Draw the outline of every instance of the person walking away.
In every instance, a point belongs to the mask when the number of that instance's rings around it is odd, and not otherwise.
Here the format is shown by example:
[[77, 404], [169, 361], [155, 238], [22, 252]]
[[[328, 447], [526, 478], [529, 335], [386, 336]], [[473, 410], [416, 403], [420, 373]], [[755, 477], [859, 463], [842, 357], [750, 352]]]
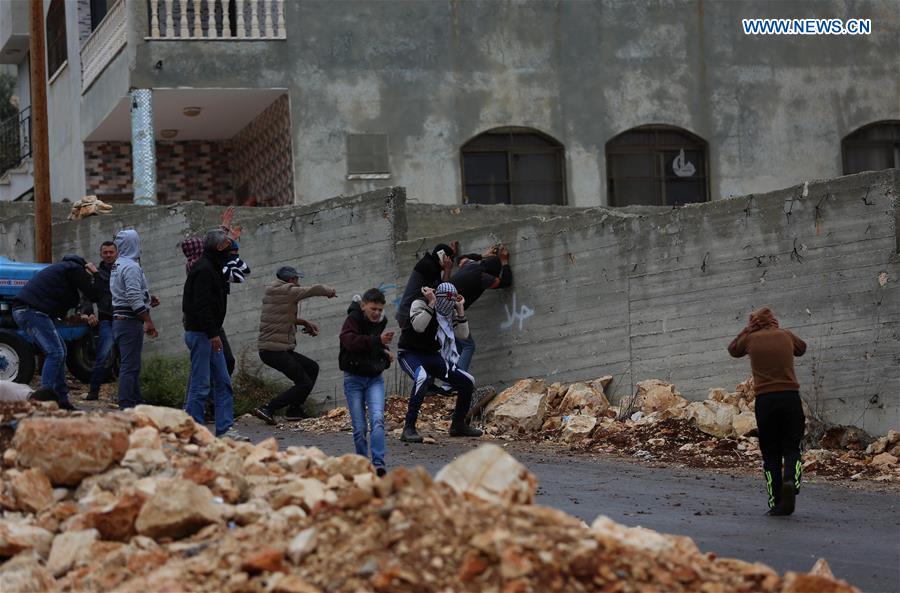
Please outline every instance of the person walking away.
[[224, 355], [220, 334], [227, 311], [227, 289], [225, 276], [222, 271], [229, 257], [228, 251], [231, 245], [231, 240], [222, 229], [213, 229], [205, 235], [203, 254], [192, 267], [184, 285], [182, 307], [184, 320], [185, 342], [190, 352], [190, 372], [185, 410], [199, 424], [204, 423], [204, 409], [207, 398], [212, 394], [215, 402], [215, 433], [217, 437], [225, 437], [237, 440], [248, 440], [233, 429], [233, 390]]
[[319, 364], [295, 351], [297, 326], [303, 327], [302, 331], [315, 338], [320, 330], [315, 324], [299, 317], [299, 301], [316, 296], [331, 298], [337, 297], [335, 288], [317, 284], [307, 288], [298, 285], [303, 275], [293, 267], [283, 266], [277, 271], [275, 280], [267, 287], [263, 298], [258, 337], [259, 356], [263, 363], [285, 375], [293, 382], [292, 386], [263, 406], [251, 412], [271, 425], [275, 424], [274, 415], [280, 409], [288, 407], [287, 420], [302, 419], [302, 406], [314, 387], [319, 371]]
[[398, 359], [402, 369], [414, 380], [401, 439], [406, 442], [421, 443], [424, 439], [417, 433], [416, 426], [419, 411], [429, 384], [437, 379], [447, 382], [458, 392], [449, 433], [453, 437], [479, 437], [483, 432], [468, 425], [466, 421], [474, 388], [474, 378], [469, 373], [458, 368], [459, 355], [456, 346], [456, 339], [468, 337], [469, 331], [464, 309], [464, 300], [453, 285], [445, 282], [440, 284], [436, 291], [426, 287], [422, 289], [422, 297], [412, 302], [409, 323], [402, 331], [398, 347]]
[[55, 320], [64, 318], [69, 310], [78, 307], [81, 299], [80, 293], [90, 300], [96, 302], [98, 298], [94, 276], [98, 269], [78, 255], [67, 255], [59, 262], [48, 266], [36, 274], [19, 292], [12, 301], [13, 319], [32, 339], [45, 356], [41, 376], [41, 387], [52, 390], [58, 395], [60, 408], [71, 410], [75, 409], [69, 400], [66, 379], [66, 346], [56, 329]]
[[87, 300], [83, 301], [82, 313], [87, 315], [89, 325], [97, 330], [97, 339], [95, 343], [95, 358], [90, 380], [89, 393], [85, 399], [91, 401], [99, 400], [99, 387], [107, 381], [109, 373], [109, 359], [114, 341], [112, 328], [113, 318], [112, 296], [110, 290], [110, 279], [112, 268], [118, 256], [118, 251], [113, 241], [106, 241], [101, 244], [100, 255], [101, 260], [95, 278], [95, 285], [98, 297], [95, 314], [94, 304]]
[[[466, 311], [474, 304], [486, 290], [509, 288], [512, 284], [512, 274], [509, 264], [509, 250], [504, 246], [494, 246], [484, 254], [471, 254], [461, 256], [458, 269], [451, 277], [451, 282], [463, 297]], [[469, 337], [457, 339], [457, 345], [459, 352], [459, 360], [457, 365], [460, 370], [468, 371], [476, 348], [470, 324]]]
[[[385, 296], [378, 288], [371, 288], [360, 297], [355, 297], [347, 310], [348, 314], [340, 333], [339, 367], [344, 373], [344, 389], [350, 413], [355, 452], [367, 458], [371, 448], [371, 460], [379, 477], [385, 475], [385, 442], [384, 419], [385, 391], [383, 373], [390, 365], [393, 359], [389, 346], [394, 336], [394, 331], [384, 332], [388, 321], [384, 315]], [[367, 438], [367, 415], [370, 443]]]
[[112, 326], [114, 341], [120, 356], [118, 395], [118, 404], [120, 409], [131, 408], [141, 403], [140, 379], [141, 359], [144, 335], [154, 338], [159, 335], [150, 315], [150, 309], [159, 305], [159, 298], [150, 294], [146, 277], [141, 266], [141, 242], [138, 232], [132, 229], [126, 229], [117, 233], [115, 240], [118, 256], [112, 268], [110, 279], [110, 289], [113, 311], [113, 319]]
[[[423, 287], [436, 288], [439, 283], [449, 281], [449, 280], [456, 251], [448, 244], [438, 244], [430, 253], [426, 253], [415, 265], [406, 284], [396, 315], [401, 331], [408, 324], [410, 316], [410, 309], [413, 301], [421, 297]], [[458, 241], [453, 243], [458, 247]]]
[[764, 307], [751, 313], [748, 324], [728, 346], [728, 353], [735, 358], [749, 355], [755, 394], [755, 411], [768, 498], [768, 515], [780, 516], [793, 514], [795, 507], [795, 497], [799, 493], [802, 469], [800, 448], [805, 428], [805, 419], [799, 394], [799, 387], [794, 368], [794, 357], [804, 355], [807, 345], [790, 331], [781, 328], [771, 308]]

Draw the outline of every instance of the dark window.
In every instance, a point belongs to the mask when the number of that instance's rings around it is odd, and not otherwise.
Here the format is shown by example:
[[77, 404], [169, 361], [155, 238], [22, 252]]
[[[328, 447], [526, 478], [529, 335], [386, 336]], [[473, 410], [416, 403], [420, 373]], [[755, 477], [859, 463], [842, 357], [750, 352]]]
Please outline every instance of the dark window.
[[108, 4], [107, 0], [90, 0], [91, 31], [96, 29], [106, 16], [108, 9]]
[[64, 0], [52, 0], [47, 14], [46, 21], [47, 64], [48, 72], [48, 76], [52, 77], [62, 66], [66, 62], [67, 56], [65, 12], [65, 5]]
[[608, 193], [609, 204], [613, 206], [640, 205], [675, 205], [708, 201], [707, 151], [705, 141], [687, 131], [667, 126], [641, 126], [622, 133], [608, 142], [606, 146]]
[[347, 151], [348, 175], [389, 174], [389, 169], [387, 143], [387, 134], [348, 134], [347, 139]]
[[864, 171], [875, 171], [900, 167], [900, 121], [884, 121], [867, 125], [845, 137], [842, 142], [843, 164], [843, 171], [844, 175], [858, 173]]
[[564, 150], [562, 145], [550, 137], [528, 128], [500, 128], [483, 133], [466, 143], [462, 148], [463, 203], [494, 204], [565, 204], [564, 164]]

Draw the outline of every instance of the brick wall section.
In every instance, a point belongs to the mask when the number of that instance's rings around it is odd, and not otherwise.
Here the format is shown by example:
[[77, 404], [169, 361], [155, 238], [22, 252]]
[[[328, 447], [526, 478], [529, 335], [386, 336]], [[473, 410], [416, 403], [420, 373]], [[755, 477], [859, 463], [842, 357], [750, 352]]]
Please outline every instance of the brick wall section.
[[[846, 177], [770, 193], [642, 215], [597, 209], [570, 216], [537, 217], [461, 232], [402, 242], [397, 247], [399, 285], [403, 283], [417, 255], [441, 240], [460, 239], [464, 250], [479, 250], [498, 240], [510, 245], [516, 286], [487, 293], [469, 312], [477, 349], [473, 371], [479, 384], [506, 384], [522, 376], [547, 376], [561, 381], [612, 374], [614, 395], [632, 394], [634, 382], [653, 377], [670, 380], [690, 399], [703, 399], [711, 387], [730, 388], [750, 375], [748, 361], [731, 359], [725, 349], [753, 308], [770, 304], [786, 326], [807, 341], [810, 350], [797, 362], [802, 394], [816, 411], [832, 421], [856, 424], [876, 433], [897, 427], [900, 406], [900, 292], [896, 219], [900, 177], [897, 170]], [[500, 220], [485, 212], [486, 220]]]
[[285, 94], [275, 101], [262, 113], [230, 140], [232, 160], [233, 184], [235, 191], [245, 187], [250, 198], [255, 198], [258, 206], [275, 206], [290, 205], [294, 203], [293, 179], [293, 165], [291, 147], [291, 128], [288, 96]]

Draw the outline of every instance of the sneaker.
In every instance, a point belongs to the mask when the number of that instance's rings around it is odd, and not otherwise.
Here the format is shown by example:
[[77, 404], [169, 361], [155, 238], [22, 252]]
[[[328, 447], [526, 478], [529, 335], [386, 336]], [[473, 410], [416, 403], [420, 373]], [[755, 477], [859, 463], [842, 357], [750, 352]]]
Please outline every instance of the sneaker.
[[387, 472], [385, 468], [383, 467], [377, 467], [376, 470], [376, 476], [380, 478], [385, 476]]
[[417, 433], [415, 426], [405, 426], [402, 432], [400, 439], [401, 441], [411, 443], [423, 443], [423, 437]]
[[790, 514], [783, 509], [779, 506], [769, 509], [765, 514], [768, 516], [786, 516]]
[[796, 491], [793, 485], [789, 483], [786, 483], [782, 485], [780, 501], [779, 505], [784, 515], [791, 515], [795, 509], [795, 505]]
[[452, 437], [478, 437], [482, 436], [482, 431], [476, 428], [475, 428], [464, 422], [453, 422], [450, 427], [449, 434]]
[[228, 438], [235, 441], [240, 442], [250, 442], [251, 439], [239, 433], [239, 432], [232, 428], [225, 433], [218, 435], [218, 438]]
[[272, 415], [262, 408], [256, 408], [251, 411], [252, 415], [262, 420], [268, 424], [273, 426], [276, 425], [276, 422]]

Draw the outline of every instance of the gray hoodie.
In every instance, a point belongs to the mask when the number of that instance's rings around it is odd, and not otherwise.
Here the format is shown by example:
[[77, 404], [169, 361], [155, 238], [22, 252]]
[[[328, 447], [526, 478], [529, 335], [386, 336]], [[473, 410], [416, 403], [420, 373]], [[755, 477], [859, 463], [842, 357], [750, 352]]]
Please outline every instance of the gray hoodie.
[[140, 238], [136, 230], [121, 230], [115, 237], [115, 243], [118, 250], [118, 257], [112, 268], [110, 279], [110, 288], [114, 316], [123, 316], [133, 318], [140, 318], [150, 308], [150, 294], [146, 278], [140, 264], [141, 250]]

